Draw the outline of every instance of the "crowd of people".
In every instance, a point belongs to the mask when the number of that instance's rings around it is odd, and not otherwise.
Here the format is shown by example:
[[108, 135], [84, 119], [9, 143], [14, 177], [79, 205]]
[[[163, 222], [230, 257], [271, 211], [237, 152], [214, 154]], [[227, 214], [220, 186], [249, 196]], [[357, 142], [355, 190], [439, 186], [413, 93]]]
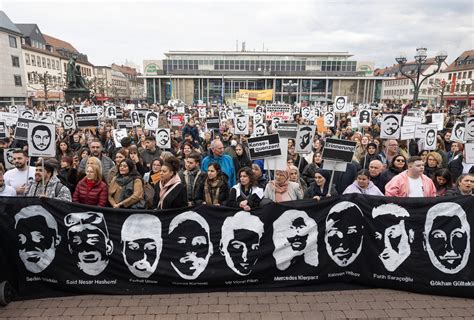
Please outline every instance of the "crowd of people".
[[[455, 117], [445, 113], [444, 129], [438, 132], [436, 150], [426, 151], [417, 140], [380, 139], [380, 121], [382, 113], [394, 111], [386, 104], [382, 109], [372, 113], [371, 125], [355, 130], [350, 124], [352, 113], [337, 117], [336, 126], [315, 134], [310, 154], [296, 154], [294, 139], [288, 139], [287, 168], [279, 170], [267, 170], [264, 160], [250, 160], [247, 140], [252, 134], [252, 121], [248, 135], [235, 135], [232, 119], [222, 120], [219, 131], [206, 130], [205, 119], [199, 118], [198, 109], [186, 106], [187, 120], [183, 127], [171, 129], [171, 150], [162, 150], [157, 147], [155, 134], [138, 126], [129, 130], [128, 136], [122, 138], [117, 148], [111, 131], [117, 126], [115, 120], [104, 119], [99, 127], [69, 130], [57, 125], [56, 157], [39, 159], [28, 157], [27, 143], [10, 137], [0, 139], [1, 152], [9, 148], [14, 148], [12, 155], [13, 168], [5, 172], [5, 159], [0, 154], [0, 196], [46, 197], [105, 207], [137, 209], [170, 209], [203, 204], [233, 207], [249, 211], [269, 203], [306, 199], [317, 201], [342, 194], [355, 193], [377, 196], [404, 197], [431, 197], [457, 195], [472, 195], [474, 186], [474, 165], [467, 163], [463, 143], [451, 141], [451, 132]], [[358, 142], [352, 162], [347, 163], [346, 172], [335, 172], [331, 180], [331, 172], [324, 169], [323, 149], [327, 138], [347, 139]], [[160, 126], [171, 127], [165, 113], [175, 111], [173, 106], [143, 106], [160, 112]], [[308, 125], [308, 121], [295, 112], [293, 122]], [[123, 117], [128, 118], [128, 110], [123, 108]], [[214, 111], [209, 107], [208, 114]], [[42, 110], [33, 110], [38, 114]], [[69, 108], [71, 114], [75, 109]]]

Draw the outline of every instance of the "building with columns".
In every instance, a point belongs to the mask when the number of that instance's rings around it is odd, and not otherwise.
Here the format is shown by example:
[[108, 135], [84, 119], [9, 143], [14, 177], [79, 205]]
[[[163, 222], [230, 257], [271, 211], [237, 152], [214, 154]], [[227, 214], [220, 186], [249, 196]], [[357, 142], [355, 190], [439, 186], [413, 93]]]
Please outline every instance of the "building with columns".
[[337, 95], [348, 96], [348, 100], [355, 103], [379, 101], [383, 77], [373, 75], [373, 62], [356, 62], [348, 52], [290, 52], [226, 51], [169, 51], [163, 60], [144, 60], [143, 65], [147, 102], [152, 103], [165, 102], [171, 98], [180, 99], [189, 105], [199, 100], [210, 103], [219, 103], [228, 99], [233, 99], [240, 89], [255, 90], [273, 89], [273, 102], [279, 101], [290, 103], [303, 100], [312, 102], [332, 100]]
[[446, 87], [444, 90], [444, 99], [446, 104], [457, 104], [457, 105], [474, 107], [474, 76], [473, 78], [474, 70], [474, 50], [466, 50], [450, 64], [444, 71], [446, 79]]

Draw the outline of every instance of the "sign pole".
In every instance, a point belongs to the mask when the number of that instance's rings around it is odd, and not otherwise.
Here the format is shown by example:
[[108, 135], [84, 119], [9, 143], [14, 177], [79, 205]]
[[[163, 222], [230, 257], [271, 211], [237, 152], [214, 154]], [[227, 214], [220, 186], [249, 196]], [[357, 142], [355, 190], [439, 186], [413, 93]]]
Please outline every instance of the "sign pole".
[[44, 195], [46, 195], [45, 190], [44, 172], [45, 171], [44, 164], [44, 159], [45, 158], [41, 157], [42, 174], [42, 183], [43, 191]]
[[331, 176], [329, 185], [328, 189], [328, 193], [330, 193], [332, 188], [334, 176], [335, 169], [331, 170]]

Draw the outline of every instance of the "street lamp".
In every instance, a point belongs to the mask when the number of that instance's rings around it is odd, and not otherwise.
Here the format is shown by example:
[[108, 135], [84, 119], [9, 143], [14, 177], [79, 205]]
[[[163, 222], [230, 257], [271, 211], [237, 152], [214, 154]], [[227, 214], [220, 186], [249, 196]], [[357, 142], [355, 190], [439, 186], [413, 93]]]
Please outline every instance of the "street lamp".
[[294, 82], [291, 80], [289, 80], [289, 82], [282, 85], [284, 86], [288, 94], [289, 98], [289, 102], [291, 105], [291, 96], [294, 91], [296, 91], [297, 86], [298, 88], [298, 83]]
[[418, 96], [421, 85], [426, 79], [437, 73], [440, 69], [442, 64], [447, 58], [447, 54], [445, 51], [441, 51], [436, 55], [435, 60], [437, 66], [436, 70], [429, 74], [425, 75], [422, 72], [422, 66], [426, 63], [427, 57], [427, 48], [421, 47], [417, 49], [415, 57], [414, 55], [415, 61], [413, 64], [409, 64], [416, 66], [416, 78], [403, 71], [404, 67], [406, 66], [407, 60], [406, 55], [402, 53], [398, 57], [394, 58], [399, 65], [399, 70], [402, 75], [411, 80], [414, 86], [414, 90], [413, 103], [416, 103], [418, 99]]

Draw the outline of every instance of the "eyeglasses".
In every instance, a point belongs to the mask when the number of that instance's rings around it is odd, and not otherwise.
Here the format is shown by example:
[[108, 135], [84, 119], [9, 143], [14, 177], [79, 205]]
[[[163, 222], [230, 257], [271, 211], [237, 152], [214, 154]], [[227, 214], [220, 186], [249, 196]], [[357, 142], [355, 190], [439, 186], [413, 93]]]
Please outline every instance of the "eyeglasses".
[[397, 159], [394, 161], [399, 162], [405, 162], [405, 160], [403, 159]]

